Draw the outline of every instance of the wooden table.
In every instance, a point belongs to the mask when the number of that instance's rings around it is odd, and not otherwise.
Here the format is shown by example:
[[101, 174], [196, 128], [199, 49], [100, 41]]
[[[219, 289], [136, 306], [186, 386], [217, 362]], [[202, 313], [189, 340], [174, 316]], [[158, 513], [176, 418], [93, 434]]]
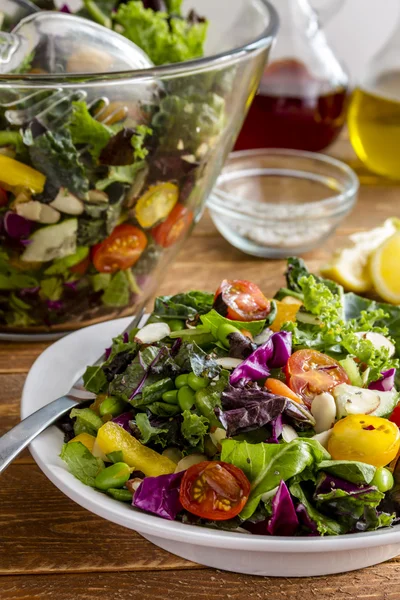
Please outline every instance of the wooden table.
[[[301, 598], [336, 599], [400, 600], [400, 557], [378, 566], [347, 574], [305, 579], [283, 578], [260, 578], [217, 571], [194, 564], [160, 550], [134, 532], [103, 520], [70, 501], [48, 481], [26, 451], [2, 476], [0, 487], [0, 600], [35, 599], [79, 600], [88, 599], [120, 600], [128, 598], [189, 600], [226, 598], [236, 600], [296, 600]], [[284, 262], [259, 260], [248, 256], [233, 248], [218, 234], [209, 217], [205, 216], [171, 268], [159, 291], [164, 294], [193, 288], [214, 290], [222, 278], [243, 278], [254, 280], [270, 295], [283, 283]], [[349, 233], [373, 226], [392, 215], [400, 216], [400, 188], [386, 182], [378, 183], [369, 177], [368, 182], [376, 184], [362, 187], [357, 207], [325, 247], [305, 256], [311, 270], [316, 269]], [[34, 360], [47, 346], [43, 343], [24, 344], [2, 343], [0, 349], [0, 435], [18, 423], [21, 390], [27, 373]], [[350, 158], [348, 142], [342, 140], [331, 150], [334, 155]]]

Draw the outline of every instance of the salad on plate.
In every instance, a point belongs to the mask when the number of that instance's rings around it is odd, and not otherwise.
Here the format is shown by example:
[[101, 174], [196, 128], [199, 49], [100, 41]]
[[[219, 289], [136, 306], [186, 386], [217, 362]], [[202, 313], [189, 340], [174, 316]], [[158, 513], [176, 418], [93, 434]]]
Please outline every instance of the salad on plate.
[[391, 526], [400, 520], [400, 396], [396, 388], [400, 337], [400, 307], [389, 306], [344, 291], [340, 285], [309, 273], [302, 259], [289, 259], [285, 284], [270, 301], [254, 283], [240, 280], [224, 280], [215, 294], [196, 291], [158, 298], [145, 327], [114, 339], [101, 366], [88, 367], [84, 375], [85, 388], [96, 396], [90, 406], [74, 408], [59, 424], [66, 437], [60, 454], [71, 473], [83, 483], [133, 507], [166, 519], [251, 534], [282, 536], [323, 536], [369, 531]]

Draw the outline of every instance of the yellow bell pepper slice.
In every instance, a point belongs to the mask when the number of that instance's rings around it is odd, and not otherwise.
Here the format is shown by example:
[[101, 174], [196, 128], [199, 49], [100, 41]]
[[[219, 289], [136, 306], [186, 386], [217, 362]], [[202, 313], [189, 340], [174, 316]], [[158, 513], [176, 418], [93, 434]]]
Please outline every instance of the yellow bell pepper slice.
[[272, 324], [270, 325], [270, 329], [275, 332], [279, 332], [282, 326], [285, 322], [295, 322], [297, 313], [301, 306], [301, 302], [291, 303], [287, 303], [283, 301], [276, 301], [277, 309], [277, 313], [275, 318]]
[[0, 184], [3, 183], [9, 186], [18, 186], [29, 189], [34, 193], [40, 193], [43, 191], [46, 178], [42, 173], [16, 160], [5, 155], [0, 154]]
[[93, 449], [96, 439], [94, 436], [87, 433], [81, 433], [76, 436], [67, 443], [80, 442], [81, 442], [91, 453], [93, 453]]
[[173, 473], [176, 468], [176, 464], [166, 457], [145, 446], [116, 423], [109, 421], [100, 428], [97, 433], [97, 444], [101, 451], [107, 455], [115, 451], [122, 451], [123, 457], [123, 462], [136, 469], [141, 471], [147, 476], [156, 476]]
[[167, 182], [151, 186], [138, 200], [135, 208], [136, 218], [140, 225], [144, 228], [152, 227], [157, 223], [165, 219], [173, 209], [179, 198], [179, 188], [173, 183]]

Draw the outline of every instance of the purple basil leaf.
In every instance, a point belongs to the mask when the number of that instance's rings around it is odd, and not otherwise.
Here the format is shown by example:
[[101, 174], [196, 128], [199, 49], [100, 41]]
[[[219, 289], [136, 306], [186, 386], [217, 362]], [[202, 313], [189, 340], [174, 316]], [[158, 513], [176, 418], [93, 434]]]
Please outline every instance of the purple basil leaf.
[[133, 413], [131, 411], [120, 414], [119, 416], [118, 416], [112, 419], [113, 422], [120, 426], [126, 431], [132, 435], [132, 431], [129, 425], [129, 421], [133, 419], [134, 418]]
[[259, 347], [234, 370], [230, 377], [230, 383], [235, 386], [241, 381], [247, 382], [250, 381], [256, 381], [267, 378], [270, 374], [270, 368], [276, 368], [283, 367], [287, 362], [291, 354], [291, 332], [279, 332], [273, 334], [266, 342]]
[[373, 382], [368, 385], [369, 389], [378, 391], [383, 392], [390, 391], [394, 388], [395, 382], [396, 368], [392, 368], [388, 370], [381, 373], [382, 378], [377, 381]]
[[21, 216], [11, 211], [9, 211], [5, 214], [3, 223], [6, 233], [12, 238], [18, 239], [25, 238], [29, 236], [32, 230], [33, 226], [33, 222], [28, 220]]
[[299, 526], [299, 522], [291, 495], [284, 481], [282, 480], [276, 493], [272, 500], [272, 515], [268, 522], [267, 529], [270, 535], [279, 536], [294, 536]]
[[335, 476], [325, 473], [323, 473], [319, 479], [315, 491], [315, 496], [322, 494], [328, 494], [334, 490], [339, 489], [344, 491], [351, 495], [358, 495], [367, 493], [376, 490], [375, 486], [362, 484], [355, 484]]
[[167, 475], [163, 475], [156, 477], [146, 477], [140, 485], [133, 497], [132, 505], [135, 507], [169, 520], [174, 520], [179, 512], [183, 509], [179, 499], [179, 489], [184, 472]]

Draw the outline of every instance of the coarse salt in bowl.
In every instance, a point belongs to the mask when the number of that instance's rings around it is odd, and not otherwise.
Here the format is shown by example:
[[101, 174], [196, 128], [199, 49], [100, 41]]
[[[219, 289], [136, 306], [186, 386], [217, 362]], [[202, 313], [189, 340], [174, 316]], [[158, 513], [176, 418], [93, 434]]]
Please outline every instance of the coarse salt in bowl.
[[294, 150], [278, 149], [262, 149], [237, 152], [231, 154], [208, 201], [208, 207], [215, 225], [220, 232], [232, 245], [246, 253], [257, 257], [280, 258], [308, 251], [322, 244], [335, 230], [339, 224], [355, 205], [359, 186], [358, 178], [348, 166], [338, 160], [325, 155]]

